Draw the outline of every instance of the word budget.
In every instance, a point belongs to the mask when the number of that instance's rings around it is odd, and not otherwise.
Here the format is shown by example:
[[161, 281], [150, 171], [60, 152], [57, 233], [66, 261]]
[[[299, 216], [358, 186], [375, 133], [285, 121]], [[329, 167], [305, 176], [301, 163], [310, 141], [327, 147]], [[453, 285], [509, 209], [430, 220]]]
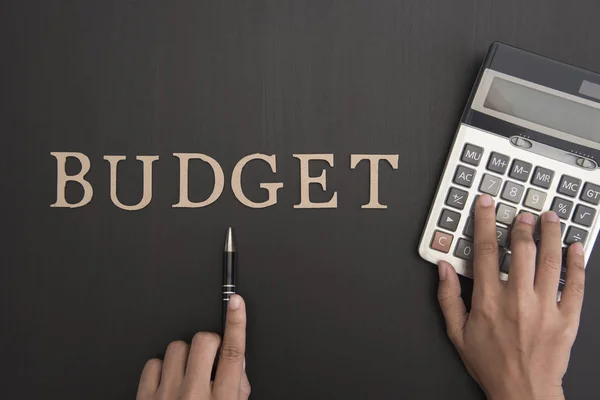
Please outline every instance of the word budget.
[[[179, 159], [179, 201], [171, 206], [175, 208], [202, 208], [214, 203], [221, 195], [225, 186], [225, 174], [219, 162], [206, 154], [196, 153], [173, 153], [173, 156]], [[50, 207], [67, 208], [76, 208], [86, 206], [93, 199], [93, 185], [85, 178], [91, 167], [90, 158], [81, 152], [50, 152], [56, 160], [57, 172], [56, 178], [56, 200]], [[334, 167], [334, 154], [292, 154], [299, 162], [300, 201], [292, 207], [301, 209], [322, 208], [337, 208], [337, 192], [333, 192], [329, 200], [324, 202], [314, 202], [310, 200], [309, 184], [319, 184], [324, 192], [327, 188], [327, 179], [325, 170], [318, 176], [309, 176], [309, 165], [311, 161], [325, 161], [330, 167]], [[231, 174], [231, 189], [238, 201], [249, 208], [265, 208], [277, 204], [277, 192], [284, 186], [283, 182], [260, 183], [259, 187], [267, 191], [268, 199], [261, 202], [252, 201], [244, 194], [242, 182], [242, 173], [245, 166], [252, 161], [267, 163], [273, 173], [277, 172], [277, 156], [255, 153], [244, 157], [237, 162]], [[137, 204], [131, 205], [122, 204], [117, 195], [118, 167], [120, 161], [127, 160], [123, 155], [107, 155], [102, 158], [110, 164], [110, 198], [114, 205], [123, 210], [134, 211], [144, 209], [152, 201], [152, 176], [153, 164], [160, 159], [158, 155], [144, 156], [137, 156], [135, 160], [142, 161], [143, 183], [142, 198]], [[386, 209], [387, 205], [379, 203], [379, 170], [380, 162], [385, 161], [394, 169], [398, 169], [398, 154], [350, 154], [350, 168], [354, 169], [363, 160], [369, 164], [370, 171], [369, 194], [369, 202], [360, 207], [367, 209]], [[189, 197], [188, 184], [189, 160], [200, 160], [208, 165], [212, 170], [214, 181], [212, 191], [206, 199], [192, 201]], [[83, 190], [83, 196], [79, 202], [68, 202], [66, 194], [66, 186], [69, 181], [79, 184]], [[78, 173], [69, 175], [66, 169], [66, 163], [69, 158], [77, 159], [81, 167]]]

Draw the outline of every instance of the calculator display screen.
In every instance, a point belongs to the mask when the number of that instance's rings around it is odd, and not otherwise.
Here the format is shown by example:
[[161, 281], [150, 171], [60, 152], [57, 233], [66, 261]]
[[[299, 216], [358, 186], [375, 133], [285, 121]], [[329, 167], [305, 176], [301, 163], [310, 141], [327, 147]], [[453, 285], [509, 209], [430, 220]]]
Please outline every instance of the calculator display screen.
[[600, 144], [600, 109], [562, 97], [497, 77], [494, 77], [484, 103], [484, 107], [514, 117], [573, 135], [595, 142]]

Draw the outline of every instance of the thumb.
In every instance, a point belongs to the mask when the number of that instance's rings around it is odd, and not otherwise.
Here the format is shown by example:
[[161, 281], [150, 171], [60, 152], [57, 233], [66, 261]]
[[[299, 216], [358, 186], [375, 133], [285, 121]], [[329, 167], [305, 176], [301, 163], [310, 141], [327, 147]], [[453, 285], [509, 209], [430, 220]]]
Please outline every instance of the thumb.
[[468, 316], [464, 302], [461, 297], [461, 289], [459, 280], [455, 270], [450, 264], [441, 260], [438, 266], [439, 276], [438, 300], [446, 322], [447, 334], [456, 347], [462, 346], [463, 340], [463, 331]]

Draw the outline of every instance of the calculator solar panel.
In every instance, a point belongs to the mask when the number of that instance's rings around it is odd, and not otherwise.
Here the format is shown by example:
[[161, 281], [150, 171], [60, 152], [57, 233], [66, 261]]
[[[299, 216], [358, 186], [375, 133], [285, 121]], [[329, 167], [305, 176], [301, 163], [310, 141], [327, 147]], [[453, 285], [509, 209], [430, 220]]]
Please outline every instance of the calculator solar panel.
[[[494, 43], [490, 48], [464, 112], [444, 168], [420, 243], [419, 252], [423, 258], [433, 263], [443, 260], [450, 262], [460, 274], [472, 278], [473, 242], [474, 227], [473, 208], [477, 196], [484, 193], [492, 196], [496, 205], [496, 223], [499, 252], [500, 277], [506, 280], [510, 270], [510, 228], [518, 213], [529, 212], [537, 218], [547, 210], [554, 210], [561, 220], [562, 236], [565, 256], [567, 246], [575, 242], [583, 242], [587, 264], [600, 228], [598, 210], [600, 202], [600, 171], [598, 164], [600, 153], [600, 100], [581, 93], [582, 81], [600, 83], [600, 75], [499, 43]], [[565, 270], [564, 262], [560, 285], [564, 284]], [[497, 85], [498, 80], [510, 83]]]

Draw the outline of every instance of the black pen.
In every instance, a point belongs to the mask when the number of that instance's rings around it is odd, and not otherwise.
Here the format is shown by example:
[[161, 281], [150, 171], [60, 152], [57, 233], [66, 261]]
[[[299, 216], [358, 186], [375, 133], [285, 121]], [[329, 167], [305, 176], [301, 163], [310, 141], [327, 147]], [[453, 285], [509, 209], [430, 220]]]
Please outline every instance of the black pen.
[[222, 333], [224, 336], [225, 329], [226, 317], [228, 306], [228, 302], [231, 295], [236, 293], [236, 273], [235, 252], [236, 252], [232, 229], [230, 226], [227, 231], [224, 250], [223, 273], [222, 300]]

